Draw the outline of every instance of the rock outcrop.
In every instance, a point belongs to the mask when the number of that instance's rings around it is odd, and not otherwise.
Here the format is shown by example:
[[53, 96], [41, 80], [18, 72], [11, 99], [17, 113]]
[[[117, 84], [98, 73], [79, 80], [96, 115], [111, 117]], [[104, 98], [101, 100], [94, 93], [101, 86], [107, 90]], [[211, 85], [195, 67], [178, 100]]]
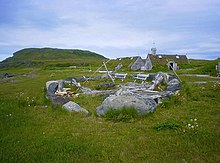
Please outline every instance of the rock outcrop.
[[139, 98], [132, 96], [126, 96], [122, 95], [116, 96], [115, 95], [107, 98], [103, 101], [102, 105], [96, 108], [96, 112], [98, 116], [102, 116], [106, 114], [110, 109], [116, 109], [131, 108], [131, 107], [136, 109], [138, 114], [140, 115], [144, 115], [148, 113], [156, 111], [155, 110], [157, 105], [155, 101], [154, 100], [149, 98], [150, 99], [145, 99]]

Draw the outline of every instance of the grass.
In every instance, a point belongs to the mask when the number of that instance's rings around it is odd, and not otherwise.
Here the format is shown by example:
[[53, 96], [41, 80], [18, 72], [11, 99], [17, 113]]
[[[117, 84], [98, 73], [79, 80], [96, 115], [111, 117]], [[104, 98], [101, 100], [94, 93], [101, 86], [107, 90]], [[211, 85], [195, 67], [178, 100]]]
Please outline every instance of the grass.
[[138, 115], [137, 110], [136, 112], [135, 108], [127, 108], [125, 107], [120, 109], [114, 110], [116, 109], [110, 109], [104, 116], [104, 117], [106, 120], [110, 120], [116, 122], [133, 122], [134, 120]]
[[[84, 69], [80, 68], [72, 69], [63, 68], [49, 69], [21, 68], [19, 69], [1, 69], [0, 73], [9, 72], [7, 73], [29, 74], [6, 79], [0, 79], [1, 88], [0, 97], [0, 162], [216, 162], [220, 162], [220, 140], [219, 119], [220, 115], [219, 111], [220, 105], [219, 101], [220, 97], [220, 86], [215, 79], [181, 76], [184, 86], [179, 95], [166, 102], [159, 106], [155, 112], [142, 117], [133, 118], [133, 112], [130, 117], [125, 114], [120, 113], [112, 116], [113, 120], [97, 117], [95, 113], [95, 108], [101, 104], [104, 99], [104, 96], [81, 95], [73, 100], [85, 109], [89, 110], [91, 114], [87, 115], [65, 111], [61, 108], [52, 109], [50, 102], [45, 99], [45, 83], [49, 80], [65, 79], [72, 76], [89, 75]], [[97, 80], [84, 84], [92, 88], [98, 84]], [[207, 84], [196, 84], [192, 82], [201, 81], [207, 81]], [[199, 127], [189, 128], [188, 124], [196, 126], [196, 122]], [[131, 79], [127, 79], [123, 82], [129, 81]], [[119, 80], [118, 83], [124, 83]], [[124, 120], [129, 122], [125, 124]]]

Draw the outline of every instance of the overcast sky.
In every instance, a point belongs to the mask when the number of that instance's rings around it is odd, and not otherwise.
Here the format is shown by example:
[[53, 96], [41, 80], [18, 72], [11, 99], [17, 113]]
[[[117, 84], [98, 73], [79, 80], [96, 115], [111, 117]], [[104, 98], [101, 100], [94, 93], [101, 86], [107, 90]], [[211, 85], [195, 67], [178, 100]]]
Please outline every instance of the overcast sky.
[[11, 56], [14, 52], [23, 48], [34, 47], [49, 47], [79, 49], [85, 49], [99, 53], [107, 57], [112, 58], [127, 56], [135, 56], [139, 55], [145, 58], [150, 51], [154, 40], [159, 53], [164, 54], [187, 54], [188, 58], [205, 59], [215, 59], [220, 57], [220, 0], [0, 0], [0, 61]]

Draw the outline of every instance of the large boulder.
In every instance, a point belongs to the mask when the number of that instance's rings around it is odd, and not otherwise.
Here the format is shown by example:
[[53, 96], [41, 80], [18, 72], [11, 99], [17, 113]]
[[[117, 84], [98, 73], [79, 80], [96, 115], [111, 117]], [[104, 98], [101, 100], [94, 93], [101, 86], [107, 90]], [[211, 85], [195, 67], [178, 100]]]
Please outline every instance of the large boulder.
[[132, 96], [128, 96], [121, 95], [117, 96], [111, 96], [107, 98], [103, 101], [102, 105], [96, 108], [96, 112], [98, 116], [102, 116], [106, 114], [108, 110], [113, 109], [121, 109], [125, 108], [134, 107], [139, 115], [144, 115], [148, 113], [156, 111], [155, 110], [157, 105], [155, 101], [152, 99], [143, 99]]
[[63, 105], [63, 108], [67, 109], [68, 111], [81, 112], [88, 114], [89, 112], [85, 109], [81, 107], [76, 103], [71, 101], [67, 102], [67, 103]]
[[46, 84], [47, 93], [46, 94], [46, 98], [48, 99], [52, 96], [54, 96], [55, 92], [58, 91], [62, 91], [64, 84], [64, 80], [58, 80], [54, 81], [47, 81]]
[[46, 89], [48, 90], [50, 85], [53, 83], [57, 83], [58, 85], [58, 90], [60, 90], [61, 91], [64, 85], [65, 81], [63, 80], [54, 80], [52, 81], [47, 81], [46, 84]]
[[56, 82], [52, 82], [54, 83], [50, 83], [47, 88], [47, 90], [46, 97], [49, 98], [52, 96], [54, 96], [54, 95], [58, 88], [58, 83]]
[[168, 85], [166, 91], [169, 91], [174, 92], [181, 89], [181, 84], [178, 79], [172, 79], [172, 80], [168, 82]]

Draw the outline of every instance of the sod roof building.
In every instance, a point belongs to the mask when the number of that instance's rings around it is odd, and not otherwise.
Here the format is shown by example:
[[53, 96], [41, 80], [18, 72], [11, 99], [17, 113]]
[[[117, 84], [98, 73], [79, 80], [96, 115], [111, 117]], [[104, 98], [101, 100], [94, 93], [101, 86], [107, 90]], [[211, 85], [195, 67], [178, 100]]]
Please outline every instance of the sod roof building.
[[150, 70], [154, 67], [153, 66], [161, 65], [163, 66], [167, 65], [170, 69], [174, 69], [175, 70], [179, 69], [179, 66], [177, 65], [188, 64], [188, 60], [186, 55], [175, 55], [159, 54], [154, 55], [152, 54], [148, 54], [146, 60], [145, 66], [146, 70]]

